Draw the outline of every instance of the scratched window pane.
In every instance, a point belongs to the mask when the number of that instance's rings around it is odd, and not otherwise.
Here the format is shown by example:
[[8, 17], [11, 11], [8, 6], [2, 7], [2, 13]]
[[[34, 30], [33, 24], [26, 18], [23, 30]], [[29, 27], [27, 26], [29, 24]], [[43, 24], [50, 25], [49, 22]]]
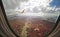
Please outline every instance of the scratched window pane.
[[59, 5], [60, 1], [60, 0], [2, 0], [4, 7], [7, 17], [7, 18], [9, 22], [11, 27], [18, 36], [23, 37], [44, 37], [44, 36], [49, 34], [54, 27], [60, 14], [60, 3]]

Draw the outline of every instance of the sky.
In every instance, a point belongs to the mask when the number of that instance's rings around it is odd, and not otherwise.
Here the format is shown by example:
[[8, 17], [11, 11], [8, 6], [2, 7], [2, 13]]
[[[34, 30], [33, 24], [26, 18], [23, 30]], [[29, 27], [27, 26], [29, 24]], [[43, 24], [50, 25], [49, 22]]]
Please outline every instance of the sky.
[[[5, 12], [6, 10], [6, 14], [9, 18], [9, 15], [11, 18], [12, 15], [17, 16], [15, 15], [20, 16], [22, 15], [23, 16], [41, 16], [45, 18], [43, 19], [48, 18], [52, 21], [50, 18], [52, 17], [53, 19], [57, 19], [57, 16], [60, 15], [60, 0], [2, 0], [4, 6]], [[25, 13], [20, 13], [23, 11]]]
[[57, 6], [55, 7], [60, 7], [60, 0], [53, 0], [50, 4], [52, 7]]
[[[25, 11], [24, 10], [25, 13], [21, 15], [25, 15], [34, 16], [34, 15], [37, 16], [43, 15], [42, 16], [46, 13], [48, 13], [45, 15], [55, 14], [53, 15], [57, 14], [55, 15], [60, 14], [60, 0], [2, 0], [3, 2], [3, 3], [6, 13], [11, 12], [13, 12], [10, 14], [15, 13], [12, 11], [17, 11], [16, 14], [17, 12], [20, 16], [19, 12], [20, 14], [24, 9]], [[36, 15], [35, 15], [35, 14], [36, 14]]]

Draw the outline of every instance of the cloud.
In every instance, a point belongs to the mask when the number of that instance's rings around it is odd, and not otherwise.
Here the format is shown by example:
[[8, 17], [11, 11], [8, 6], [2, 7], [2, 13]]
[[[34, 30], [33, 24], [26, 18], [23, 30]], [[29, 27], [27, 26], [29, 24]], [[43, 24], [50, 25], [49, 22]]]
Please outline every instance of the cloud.
[[[51, 7], [50, 4], [52, 1], [53, 0], [30, 0], [27, 2], [21, 2], [19, 8], [20, 6], [20, 10], [21, 10], [25, 9], [28, 13], [30, 11], [33, 12], [37, 12], [50, 13], [54, 13], [56, 8], [55, 7]], [[37, 2], [38, 2], [38, 3], [37, 4]], [[17, 8], [18, 8], [18, 7], [17, 6]]]
[[47, 7], [48, 5], [49, 7], [49, 3], [52, 1], [50, 0], [30, 0], [27, 2], [22, 2], [20, 5], [20, 7], [23, 9], [27, 9], [28, 7], [31, 11], [34, 7], [39, 7], [40, 5], [40, 9], [44, 8], [43, 9]]
[[3, 2], [4, 8], [7, 9], [13, 9], [17, 7], [18, 5], [19, 7], [20, 2], [24, 2], [23, 1], [27, 2], [29, 0], [2, 0]]
[[[11, 17], [11, 14], [12, 16], [14, 15], [15, 16], [17, 15], [17, 16], [21, 16], [22, 14], [23, 16], [43, 16], [44, 17], [44, 20], [46, 18], [46, 20], [52, 21], [52, 22], [56, 22], [55, 20], [56, 20], [58, 15], [60, 14], [60, 8], [57, 8], [56, 6], [52, 7], [50, 4], [53, 0], [2, 0], [3, 1], [3, 4], [6, 11], [6, 13], [8, 17]], [[25, 13], [23, 14], [20, 12], [23, 11], [25, 9]], [[53, 18], [51, 19], [51, 18]], [[52, 19], [54, 19], [52, 20]], [[54, 20], [54, 21], [53, 21]]]
[[12, 11], [13, 13], [14, 10], [19, 11], [23, 10], [24, 8], [26, 11], [27, 12], [33, 13], [31, 12], [36, 13], [40, 13], [41, 12], [46, 13], [50, 14], [48, 13], [53, 14], [57, 14], [55, 13], [60, 14], [59, 11], [60, 13], [60, 8], [56, 8], [56, 6], [52, 7], [51, 8], [50, 3], [54, 0], [2, 0], [3, 2], [4, 7], [7, 12], [10, 11]]

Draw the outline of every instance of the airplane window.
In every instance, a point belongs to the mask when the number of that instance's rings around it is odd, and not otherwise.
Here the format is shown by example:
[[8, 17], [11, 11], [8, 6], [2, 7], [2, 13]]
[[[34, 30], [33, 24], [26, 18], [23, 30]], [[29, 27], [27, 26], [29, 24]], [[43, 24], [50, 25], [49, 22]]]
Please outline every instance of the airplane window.
[[58, 18], [60, 14], [60, 5], [57, 3], [60, 3], [59, 1], [60, 1], [60, 0], [6, 0], [2, 0], [5, 11], [7, 18], [11, 27], [16, 34], [21, 37], [45, 37], [43, 36], [47, 35], [52, 31], [56, 24]]

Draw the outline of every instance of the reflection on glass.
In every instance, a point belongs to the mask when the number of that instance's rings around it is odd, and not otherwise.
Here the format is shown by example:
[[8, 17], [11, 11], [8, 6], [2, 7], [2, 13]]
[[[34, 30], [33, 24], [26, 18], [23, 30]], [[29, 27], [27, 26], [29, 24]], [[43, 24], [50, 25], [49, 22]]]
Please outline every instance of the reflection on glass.
[[25, 37], [42, 37], [48, 34], [53, 28], [54, 27], [60, 13], [58, 12], [60, 12], [60, 8], [57, 7], [57, 5], [51, 5], [54, 3], [51, 3], [55, 0], [2, 0], [6, 14], [11, 27], [15, 32], [18, 36]]

